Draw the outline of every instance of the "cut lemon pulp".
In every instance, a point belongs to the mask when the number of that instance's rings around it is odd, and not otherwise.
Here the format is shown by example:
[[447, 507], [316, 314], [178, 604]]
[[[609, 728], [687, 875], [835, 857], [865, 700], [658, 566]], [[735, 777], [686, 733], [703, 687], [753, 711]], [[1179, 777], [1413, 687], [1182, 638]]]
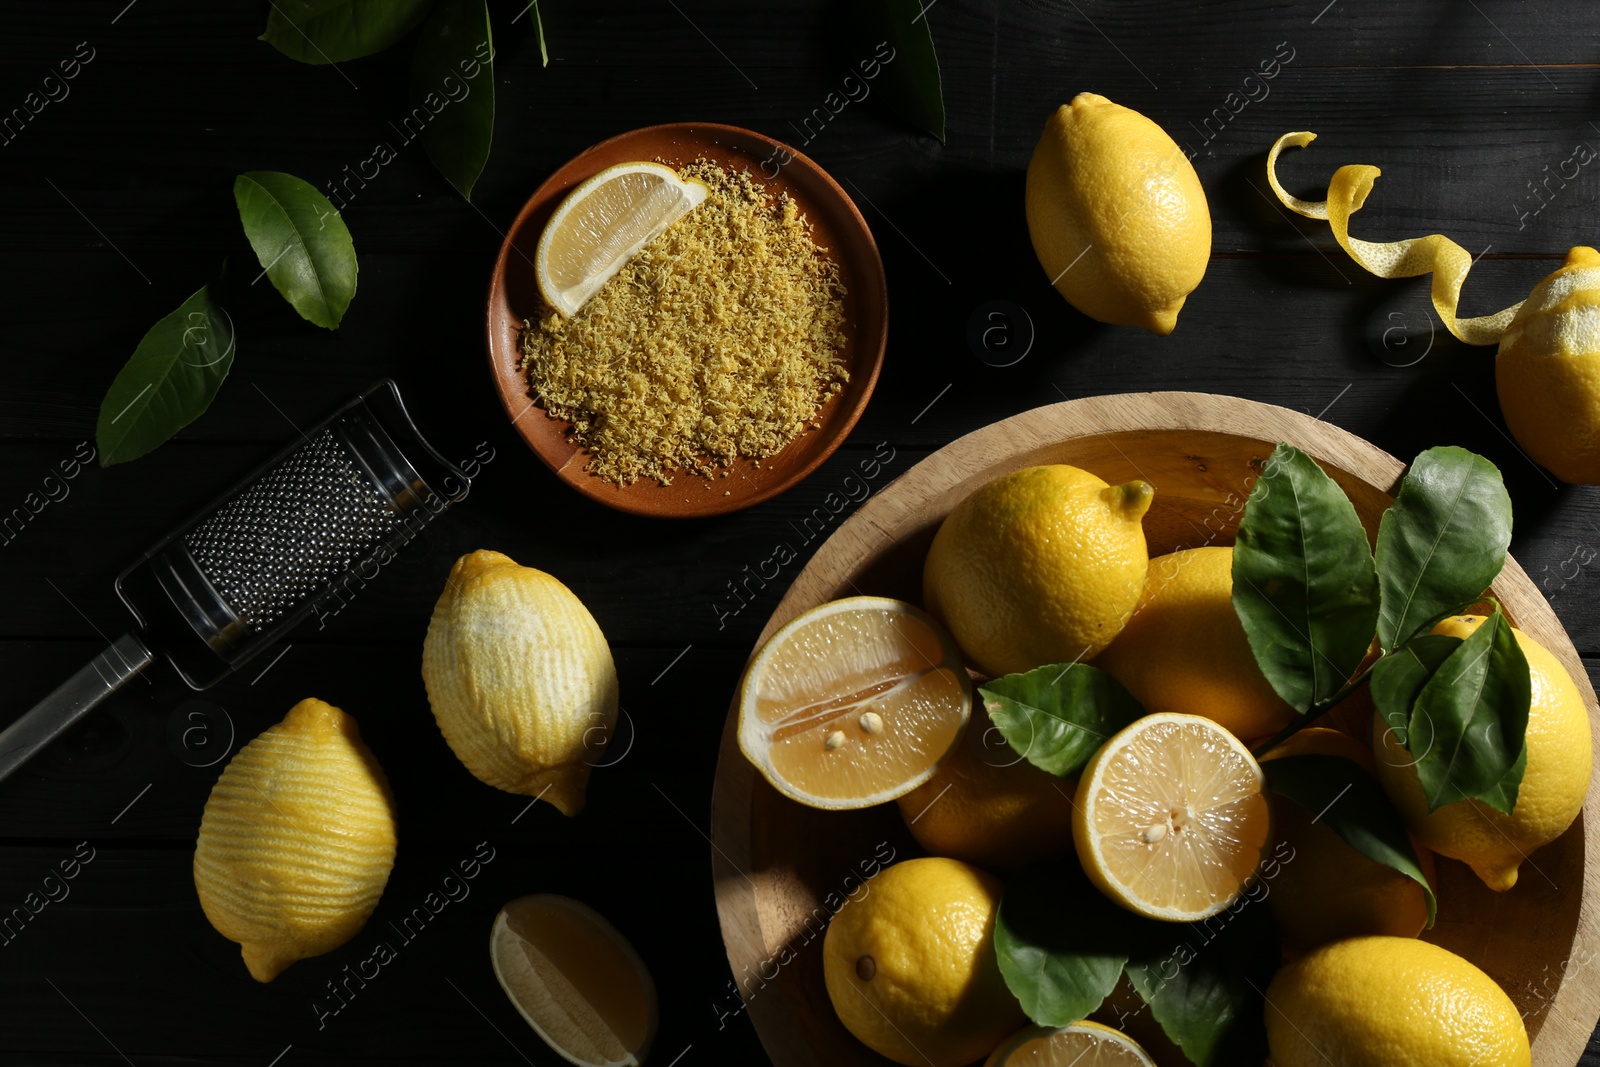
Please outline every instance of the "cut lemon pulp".
[[996, 1049], [985, 1063], [985, 1067], [1119, 1067], [1155, 1067], [1154, 1062], [1141, 1046], [1119, 1031], [1090, 1021], [1084, 1021], [1062, 1028], [1028, 1027], [1011, 1036]]
[[636, 1067], [644, 1061], [658, 1024], [658, 1002], [653, 980], [632, 946], [608, 921], [583, 903], [563, 896], [543, 894], [519, 898], [506, 905], [496, 917], [491, 936], [490, 954], [495, 975], [512, 1002], [537, 1034], [563, 1058], [582, 1067]]
[[1111, 899], [1139, 915], [1170, 921], [1196, 921], [1229, 907], [1257, 868], [1270, 835], [1270, 819], [1260, 766], [1240, 741], [1214, 721], [1194, 715], [1163, 713], [1144, 716], [1113, 736], [1086, 765], [1078, 786], [1073, 831], [1079, 859], [1093, 882]]
[[614, 165], [579, 185], [561, 201], [541, 235], [535, 257], [536, 276], [542, 296], [565, 318], [574, 315], [631, 257], [678, 219], [705, 200], [709, 191], [702, 182], [681, 178], [671, 168], [655, 163], [633, 162]]
[[928, 780], [960, 742], [971, 712], [971, 684], [950, 635], [922, 610], [901, 601], [876, 597], [854, 597], [818, 606], [784, 626], [759, 650], [746, 671], [740, 692], [739, 743], [743, 752], [776, 789], [795, 800], [818, 808], [853, 809], [890, 801]]

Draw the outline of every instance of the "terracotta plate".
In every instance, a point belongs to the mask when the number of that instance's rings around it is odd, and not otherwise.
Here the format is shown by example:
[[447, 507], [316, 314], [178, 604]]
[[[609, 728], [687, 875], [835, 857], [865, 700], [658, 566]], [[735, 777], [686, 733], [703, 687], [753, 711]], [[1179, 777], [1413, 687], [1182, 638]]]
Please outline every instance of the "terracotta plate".
[[[561, 479], [586, 495], [625, 512], [666, 517], [695, 517], [731, 512], [768, 500], [802, 480], [843, 443], [871, 395], [883, 358], [887, 337], [888, 305], [882, 262], [869, 227], [843, 189], [813, 161], [781, 143], [745, 128], [707, 123], [678, 123], [639, 129], [602, 142], [569, 161], [538, 188], [515, 219], [496, 261], [490, 283], [486, 328], [491, 373], [509, 418], [527, 443]], [[788, 193], [812, 223], [814, 240], [838, 263], [845, 288], [846, 346], [850, 383], [821, 409], [820, 429], [806, 432], [755, 470], [747, 460], [738, 462], [729, 478], [710, 479], [680, 472], [668, 488], [645, 478], [623, 489], [584, 472], [590, 454], [568, 442], [569, 423], [549, 417], [532, 396], [526, 376], [519, 370], [522, 323], [544, 314], [533, 267], [536, 246], [546, 222], [569, 190], [604, 169], [621, 162], [658, 160], [678, 168], [700, 158], [707, 158], [731, 169], [747, 170], [773, 194]]]

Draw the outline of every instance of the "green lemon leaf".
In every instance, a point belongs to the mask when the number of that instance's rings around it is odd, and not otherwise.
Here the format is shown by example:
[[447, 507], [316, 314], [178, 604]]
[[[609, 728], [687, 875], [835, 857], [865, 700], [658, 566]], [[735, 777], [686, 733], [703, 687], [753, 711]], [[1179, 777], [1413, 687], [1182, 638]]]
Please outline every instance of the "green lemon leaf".
[[1059, 777], [1073, 776], [1112, 734], [1144, 714], [1144, 709], [1120, 683], [1104, 672], [1079, 662], [1042, 667], [992, 680], [978, 689], [989, 716], [1013, 750], [1039, 768]]
[[1525, 743], [1516, 761], [1502, 779], [1494, 785], [1476, 794], [1477, 799], [1498, 811], [1508, 814], [1514, 810], [1520, 790], [1520, 785], [1526, 770], [1527, 748]]
[[1381, 594], [1378, 635], [1385, 651], [1397, 647], [1447, 613], [1460, 610], [1483, 594], [1503, 567], [1512, 532], [1512, 506], [1498, 469], [1484, 458], [1459, 447], [1437, 447], [1419, 454], [1402, 482], [1395, 502], [1384, 514], [1377, 539], [1376, 562]]
[[1259, 666], [1276, 692], [1301, 713], [1336, 696], [1364, 659], [1374, 634], [1379, 606], [1378, 580], [1365, 533], [1352, 504], [1339, 487], [1308, 455], [1286, 444], [1278, 444], [1249, 494], [1234, 546], [1232, 600]]
[[1054, 861], [1032, 866], [1009, 878], [995, 924], [994, 943], [1002, 976], [1030, 1019], [1041, 1026], [1064, 1026], [1082, 1019], [1098, 1007], [1120, 978], [1131, 947], [1139, 943], [1141, 919], [1110, 902], [1093, 887], [1077, 864]]
[[421, 22], [433, 0], [272, 0], [265, 30], [259, 39], [266, 41], [286, 56], [303, 63], [319, 65], [337, 63], [382, 51], [397, 42]]
[[134, 459], [153, 450], [206, 411], [231, 367], [235, 350], [233, 326], [225, 310], [213, 301], [209, 286], [204, 286], [148, 330], [111, 385], [100, 407], [96, 435], [100, 465], [108, 466]]
[[1437, 904], [1402, 820], [1379, 782], [1360, 765], [1339, 756], [1310, 754], [1265, 760], [1261, 764], [1269, 790], [1294, 802], [1362, 855], [1375, 862], [1406, 875], [1422, 887], [1427, 901], [1429, 929], [1433, 926]]
[[1369, 689], [1376, 711], [1402, 745], [1409, 745], [1409, 724], [1416, 699], [1425, 684], [1462, 643], [1460, 639], [1449, 635], [1425, 634], [1412, 639], [1403, 647], [1379, 660], [1373, 667], [1369, 677]]
[[409, 137], [414, 123], [418, 127], [425, 152], [437, 168], [468, 201], [489, 157], [495, 116], [494, 49], [486, 0], [441, 0], [419, 34], [410, 76], [409, 97], [412, 109], [404, 124]]
[[1151, 923], [1153, 952], [1147, 949], [1125, 967], [1131, 985], [1148, 1006], [1164, 1032], [1196, 1067], [1227, 1067], [1261, 1063], [1267, 1056], [1262, 994], [1280, 958], [1270, 911], [1248, 892], [1229, 908], [1203, 922], [1186, 924]]
[[532, 17], [539, 46], [542, 66], [548, 68], [549, 60], [546, 38], [539, 6], [538, 0], [532, 0]]
[[875, 76], [882, 79], [876, 83], [886, 103], [905, 121], [945, 141], [945, 117], [940, 70], [926, 11], [933, 6], [922, 0], [866, 0], [857, 6], [859, 55], [854, 56], [861, 77], [870, 83]]
[[282, 172], [251, 172], [239, 175], [233, 189], [243, 227], [260, 264], [276, 289], [306, 321], [330, 329], [337, 328], [356, 291], [358, 267], [350, 233], [335, 207], [309, 183]]
[[1504, 615], [1498, 610], [1477, 627], [1436, 670], [1418, 693], [1408, 725], [1407, 748], [1416, 763], [1419, 778], [1431, 812], [1442, 805], [1477, 796], [1492, 805], [1503, 802], [1521, 780], [1507, 781], [1522, 757], [1531, 695], [1531, 683], [1527, 662]]

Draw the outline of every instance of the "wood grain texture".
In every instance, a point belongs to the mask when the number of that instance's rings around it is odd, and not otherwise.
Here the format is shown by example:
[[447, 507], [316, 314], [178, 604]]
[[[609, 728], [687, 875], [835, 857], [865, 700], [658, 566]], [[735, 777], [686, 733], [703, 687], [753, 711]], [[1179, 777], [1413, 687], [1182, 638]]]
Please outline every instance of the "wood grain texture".
[[[1152, 556], [1208, 544], [1231, 544], [1244, 498], [1277, 441], [1287, 441], [1312, 455], [1345, 491], [1372, 537], [1404, 470], [1403, 463], [1356, 437], [1301, 414], [1233, 398], [1190, 393], [1147, 393], [1104, 396], [1057, 404], [1013, 417], [961, 438], [914, 467], [844, 524], [795, 580], [758, 639], [758, 644], [806, 609], [842, 596], [867, 594], [919, 601], [922, 562], [937, 527], [961, 499], [997, 476], [1038, 463], [1071, 463], [1115, 484], [1143, 477], [1156, 491], [1143, 523]], [[730, 963], [736, 975], [753, 975], [751, 1010], [770, 1054], [781, 1067], [888, 1063], [856, 1042], [837, 1021], [824, 989], [815, 926], [837, 908], [838, 886], [886, 841], [902, 855], [910, 851], [897, 809], [886, 805], [841, 816], [794, 804], [767, 785], [737, 749], [735, 704], [724, 730], [713, 808], [713, 868]], [[1574, 960], [1590, 961], [1600, 945], [1600, 792], [1592, 787], [1583, 814], [1561, 838], [1537, 852], [1519, 891], [1494, 895], [1463, 865], [1440, 860], [1439, 924], [1424, 936], [1476, 962], [1509, 992], [1526, 1018], [1538, 1067], [1568, 1067], [1582, 1052], [1600, 1014], [1600, 988], [1564, 970]], [[1515, 623], [1559, 657], [1580, 686], [1600, 748], [1600, 705], [1559, 619], [1513, 559], [1491, 587]], [[796, 961], [769, 977], [770, 961], [788, 958]]]
[[[109, 581], [177, 521], [378, 376], [395, 376], [426, 433], [455, 461], [493, 450], [467, 502], [323, 629], [306, 633], [258, 683], [250, 672], [207, 694], [253, 733], [312, 691], [353, 709], [396, 782], [402, 817], [396, 880], [374, 923], [412, 906], [453, 850], [488, 835], [519, 857], [369, 990], [322, 1033], [305, 1000], [354, 953], [258, 990], [197, 914], [185, 853], [215, 771], [174, 757], [167, 730], [194, 695], [159, 671], [120, 694], [67, 745], [0, 786], [0, 886], [22, 891], [36, 862], [88, 836], [124, 856], [0, 954], [0, 1064], [185, 1064], [269, 1064], [364, 1062], [557, 1064], [503, 1003], [480, 952], [493, 908], [513, 896], [550, 889], [587, 899], [630, 934], [664, 990], [659, 1064], [763, 1063], [750, 1013], [733, 990], [705, 869], [712, 768], [726, 704], [754, 640], [789, 584], [831, 532], [925, 454], [997, 420], [1066, 399], [1150, 389], [1228, 393], [1319, 416], [1403, 458], [1438, 443], [1472, 447], [1501, 466], [1517, 508], [1513, 552], [1566, 625], [1592, 676], [1600, 663], [1599, 493], [1552, 484], [1502, 435], [1489, 352], [1457, 346], [1430, 315], [1424, 282], [1383, 283], [1352, 270], [1320, 225], [1283, 216], [1263, 195], [1262, 153], [1281, 131], [1312, 128], [1322, 139], [1283, 164], [1291, 189], [1315, 194], [1340, 163], [1371, 162], [1385, 171], [1355, 233], [1372, 238], [1444, 231], [1482, 257], [1465, 288], [1465, 311], [1489, 311], [1518, 299], [1590, 230], [1600, 194], [1594, 166], [1530, 199], [1580, 142], [1597, 147], [1595, 13], [1583, 5], [1501, 0], [1251, 0], [1202, 6], [1171, 0], [940, 0], [927, 11], [943, 71], [950, 137], [945, 145], [900, 123], [877, 89], [818, 127], [815, 114], [864, 54], [840, 32], [850, 0], [540, 1], [552, 62], [543, 68], [522, 0], [490, 0], [497, 54], [495, 148], [469, 206], [402, 134], [411, 44], [336, 68], [299, 66], [258, 40], [269, 6], [173, 0], [59, 0], [9, 6], [0, 40], [0, 116], [8, 115], [84, 42], [96, 57], [0, 151], [0, 518], [10, 515], [91, 432], [104, 389], [147, 327], [228, 264], [240, 358], [211, 412], [149, 458], [107, 470], [88, 468], [0, 548], [0, 721], [31, 705], [126, 624]], [[482, 306], [496, 248], [530, 191], [582, 148], [627, 129], [670, 121], [727, 121], [797, 144], [845, 186], [873, 230], [885, 263], [894, 326], [876, 394], [846, 445], [793, 491], [737, 515], [670, 525], [614, 514], [565, 490], [511, 433], [483, 370]], [[617, 650], [623, 705], [640, 727], [631, 755], [597, 777], [589, 810], [572, 822], [490, 791], [455, 766], [427, 715], [414, 663], [428, 613], [453, 556], [485, 546], [555, 573], [587, 602]], [[1047, 112], [1083, 89], [1140, 109], [1191, 146], [1217, 223], [1214, 259], [1171, 338], [1101, 327], [1064, 304], [1034, 260], [1022, 218], [1022, 173]], [[337, 334], [303, 324], [257, 274], [228, 192], [235, 174], [280, 169], [338, 193], [362, 263], [358, 292]], [[1036, 337], [1014, 366], [987, 366], [965, 341], [974, 311], [997, 297], [1025, 310]], [[1244, 80], [1283, 43], [1294, 55], [1263, 88]], [[380, 142], [397, 152], [374, 178], [357, 175]]]

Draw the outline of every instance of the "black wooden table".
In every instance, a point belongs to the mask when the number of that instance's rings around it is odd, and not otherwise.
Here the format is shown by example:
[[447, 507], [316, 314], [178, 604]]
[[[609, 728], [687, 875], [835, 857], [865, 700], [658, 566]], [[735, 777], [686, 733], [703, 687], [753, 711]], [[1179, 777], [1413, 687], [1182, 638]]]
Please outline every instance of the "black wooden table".
[[[1436, 443], [1468, 445], [1501, 465], [1518, 509], [1514, 554], [1546, 592], [1593, 671], [1600, 652], [1600, 496], [1554, 483], [1510, 443], [1496, 407], [1491, 351], [1457, 345], [1430, 314], [1425, 281], [1377, 282], [1341, 255], [1323, 226], [1288, 217], [1266, 190], [1263, 153], [1280, 132], [1310, 128], [1323, 136], [1282, 168], [1292, 190], [1314, 196], [1338, 164], [1372, 162], [1385, 171], [1356, 231], [1374, 239], [1446, 232], [1480, 257], [1463, 308], [1477, 314], [1515, 302], [1574, 245], [1595, 239], [1599, 13], [1584, 5], [1485, 0], [1186, 3], [1085, 0], [946, 0], [929, 6], [949, 111], [948, 144], [914, 131], [870, 98], [841, 112], [803, 149], [851, 187], [882, 248], [891, 286], [892, 338], [878, 391], [848, 445], [804, 484], [765, 506], [715, 520], [662, 523], [613, 513], [562, 487], [510, 432], [486, 376], [482, 322], [487, 275], [503, 229], [541, 178], [588, 144], [633, 127], [688, 118], [736, 123], [788, 140], [855, 64], [832, 9], [799, 2], [548, 0], [542, 5], [552, 61], [544, 68], [520, 0], [492, 0], [499, 55], [495, 151], [470, 206], [410, 146], [346, 203], [360, 262], [360, 291], [337, 334], [303, 323], [262, 283], [233, 308], [239, 358], [212, 411], [150, 457], [46, 485], [47, 478], [91, 447], [99, 398], [146, 328], [218, 271], [256, 272], [230, 197], [237, 172], [282, 169], [322, 187], [365, 162], [405, 113], [406, 49], [329, 68], [297, 65], [258, 40], [269, 5], [160, 0], [8, 3], [0, 36], [0, 115], [19, 105], [63, 59], [82, 61], [75, 79], [1, 143], [0, 516], [49, 491], [48, 503], [0, 544], [0, 720], [27, 708], [126, 626], [110, 580], [170, 526], [339, 403], [379, 377], [393, 376], [447, 456], [483, 465], [470, 498], [321, 630], [202, 696], [158, 668], [0, 788], [0, 914], [22, 904], [64, 860], [93, 856], [0, 950], [0, 1062], [37, 1064], [558, 1063], [499, 991], [485, 957], [490, 918], [508, 898], [548, 890], [586, 899], [628, 933], [657, 976], [664, 1015], [654, 1063], [681, 1065], [765, 1062], [746, 1015], [734, 1013], [712, 897], [706, 833], [717, 742], [736, 676], [765, 617], [819, 539], [745, 604], [728, 592], [871, 454], [883, 461], [877, 488], [959, 434], [1063, 397], [1161, 389], [1212, 390], [1292, 407], [1341, 425], [1405, 459]], [[189, 868], [201, 807], [225, 755], [313, 693], [355, 713], [399, 795], [403, 845], [370, 929], [341, 951], [297, 964], [269, 986], [258, 986], [198, 909]], [[479, 784], [451, 757], [430, 717], [419, 675], [421, 637], [450, 560], [476, 547], [496, 548], [564, 579], [594, 611], [615, 650], [634, 744], [592, 782], [589, 808], [575, 820]], [[1145, 112], [1192, 150], [1216, 223], [1211, 267], [1169, 338], [1089, 322], [1054, 294], [1032, 256], [1022, 215], [1023, 169], [1048, 112], [1085, 89]], [[330, 1013], [329, 987], [484, 841], [495, 859], [374, 977]], [[996, 368], [968, 347], [968, 318], [995, 298], [1025, 308], [1037, 337], [1020, 363]]]

